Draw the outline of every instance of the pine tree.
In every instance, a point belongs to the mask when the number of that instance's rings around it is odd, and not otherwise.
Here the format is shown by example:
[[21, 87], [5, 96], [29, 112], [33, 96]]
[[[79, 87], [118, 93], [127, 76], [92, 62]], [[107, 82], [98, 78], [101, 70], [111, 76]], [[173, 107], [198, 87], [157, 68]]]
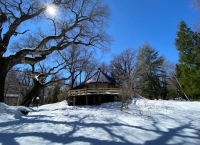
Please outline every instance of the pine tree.
[[179, 52], [179, 63], [177, 68], [177, 72], [179, 79], [180, 83], [182, 86], [181, 90], [191, 97], [198, 98], [196, 97], [200, 96], [200, 34], [197, 32], [192, 31], [186, 24], [184, 21], [181, 21], [179, 25], [179, 30], [177, 33], [177, 37], [175, 41], [176, 47]]
[[[138, 63], [137, 67], [139, 67], [141, 76], [139, 81], [140, 83], [141, 90], [143, 95], [151, 99], [159, 99], [159, 96], [165, 99], [167, 94], [163, 92], [166, 91], [167, 86], [164, 83], [164, 81], [162, 81], [163, 76], [161, 72], [162, 68], [163, 67], [161, 67], [164, 61], [164, 59], [162, 56], [158, 56], [158, 51], [157, 51], [151, 47], [148, 43], [146, 43], [139, 49], [138, 60], [139, 63]], [[161, 96], [164, 95], [166, 95], [165, 96]]]

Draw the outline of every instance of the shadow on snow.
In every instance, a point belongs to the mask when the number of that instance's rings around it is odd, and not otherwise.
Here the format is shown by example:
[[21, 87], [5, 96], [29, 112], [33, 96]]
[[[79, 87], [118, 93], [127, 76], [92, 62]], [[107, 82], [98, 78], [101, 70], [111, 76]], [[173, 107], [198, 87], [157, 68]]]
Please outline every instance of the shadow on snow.
[[[194, 134], [199, 134], [200, 130], [196, 128], [192, 125], [192, 120], [187, 124], [173, 128], [167, 130], [169, 131], [163, 131], [157, 127], [158, 121], [154, 120], [154, 118], [150, 117], [149, 118], [152, 123], [151, 125], [151, 129], [141, 126], [137, 126], [129, 125], [124, 122], [117, 122], [111, 119], [107, 120], [109, 123], [105, 124], [101, 123], [85, 123], [83, 120], [90, 116], [82, 116], [82, 117], [75, 115], [69, 115], [65, 117], [67, 117], [76, 119], [77, 120], [72, 122], [44, 120], [39, 120], [43, 117], [53, 117], [46, 115], [31, 115], [17, 120], [8, 122], [0, 123], [0, 128], [5, 127], [13, 126], [19, 128], [25, 124], [38, 123], [51, 123], [55, 125], [59, 125], [60, 124], [71, 127], [72, 129], [66, 133], [59, 135], [53, 133], [43, 132], [27, 132], [23, 133], [11, 132], [6, 133], [0, 132], [0, 142], [3, 145], [16, 145], [20, 144], [14, 139], [20, 137], [39, 137], [52, 143], [61, 143], [66, 144], [76, 142], [78, 141], [88, 143], [95, 144], [119, 145], [130, 144], [140, 144], [133, 140], [127, 139], [126, 136], [123, 136], [118, 132], [112, 130], [113, 127], [126, 127], [130, 129], [143, 131], [147, 132], [153, 132], [159, 136], [153, 140], [146, 140], [142, 144], [148, 145], [163, 144], [167, 144], [167, 142], [175, 136], [183, 139], [183, 141], [179, 140], [179, 144], [195, 144], [192, 142], [184, 142], [184, 138], [188, 138], [191, 140], [199, 140], [199, 137], [184, 135], [179, 133], [185, 129], [191, 129], [196, 133]], [[83, 136], [72, 136], [82, 128], [88, 128], [93, 127], [101, 129], [109, 135], [111, 139], [110, 141], [106, 140], [102, 140]], [[129, 135], [132, 135], [136, 140], [138, 136], [137, 132], [129, 132]], [[170, 119], [174, 119], [164, 115], [162, 116]], [[198, 145], [200, 141], [196, 143]], [[139, 137], [142, 138], [142, 136]]]

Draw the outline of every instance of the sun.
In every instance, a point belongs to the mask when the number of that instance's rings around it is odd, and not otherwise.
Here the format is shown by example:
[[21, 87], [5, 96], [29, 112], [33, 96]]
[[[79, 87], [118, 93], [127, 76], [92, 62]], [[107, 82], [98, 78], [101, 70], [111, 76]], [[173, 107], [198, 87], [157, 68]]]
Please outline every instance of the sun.
[[46, 10], [49, 15], [54, 16], [56, 15], [56, 10], [55, 6], [51, 5], [47, 6], [47, 9]]

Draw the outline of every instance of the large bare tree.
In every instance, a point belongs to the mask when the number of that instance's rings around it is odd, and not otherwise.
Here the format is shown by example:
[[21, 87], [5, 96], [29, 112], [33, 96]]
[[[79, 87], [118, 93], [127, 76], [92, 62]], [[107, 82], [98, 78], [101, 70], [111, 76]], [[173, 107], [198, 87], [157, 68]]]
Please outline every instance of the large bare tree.
[[94, 52], [89, 50], [88, 49], [84, 47], [80, 47], [76, 45], [71, 45], [73, 46], [66, 50], [58, 52], [62, 59], [65, 61], [66, 65], [66, 69], [71, 76], [69, 81], [68, 81], [67, 85], [69, 85], [69, 88], [73, 88], [74, 87], [82, 82], [82, 79], [84, 82], [84, 78], [87, 76], [83, 76], [83, 75], [88, 67], [88, 65], [92, 65], [91, 62], [94, 61]]
[[121, 112], [125, 106], [126, 109], [128, 106], [129, 101], [131, 100], [135, 92], [136, 88], [135, 89], [136, 83], [136, 79], [138, 75], [138, 71], [139, 71], [138, 67], [136, 66], [137, 62], [137, 50], [131, 49], [125, 49], [121, 54], [115, 55], [114, 56], [113, 60], [111, 60], [111, 65], [110, 63], [111, 69], [111, 75], [117, 80], [120, 85], [121, 89], [121, 94], [120, 92], [119, 98], [122, 104], [121, 105]]
[[129, 78], [133, 77], [133, 75], [136, 76], [137, 72], [137, 66], [136, 68], [137, 60], [137, 50], [131, 49], [132, 48], [124, 50], [121, 54], [114, 54], [110, 64], [111, 69], [111, 73], [112, 77], [113, 77], [118, 80], [119, 80], [122, 84], [123, 80], [127, 80]]
[[[80, 77], [78, 78], [82, 78], [81, 74], [86, 68], [90, 63], [93, 53], [89, 51], [85, 48], [79, 47], [72, 45], [69, 49], [61, 51], [59, 51], [56, 53], [49, 55], [48, 58], [34, 65], [30, 65], [32, 66], [31, 72], [30, 70], [29, 74], [32, 78], [33, 85], [32, 87], [24, 97], [23, 101], [22, 101], [21, 105], [29, 106], [29, 105], [37, 96], [40, 92], [42, 90], [52, 84], [61, 82], [62, 81], [66, 81], [70, 82], [69, 86], [74, 86], [77, 80], [78, 76]], [[55, 62], [53, 63], [47, 63], [49, 62]], [[62, 57], [57, 57], [60, 55]]]
[[[109, 38], [105, 32], [104, 29], [107, 24], [109, 16], [109, 9], [107, 5], [103, 4], [103, 2], [99, 0], [56, 0], [44, 1], [36, 0], [32, 1], [28, 0], [1, 0], [0, 3], [0, 68], [0, 102], [4, 102], [4, 95], [5, 79], [8, 72], [11, 68], [17, 64], [25, 63], [30, 64], [34, 64], [44, 59], [55, 50], [62, 50], [69, 47], [72, 44], [96, 47], [101, 49], [106, 48]], [[56, 9], [57, 13], [55, 16], [49, 15], [46, 10], [53, 6]], [[12, 51], [13, 53], [8, 53]]]
[[[57, 65], [49, 67], [47, 67], [44, 63], [40, 63], [36, 65], [31, 65], [32, 69], [31, 73], [30, 71], [30, 76], [32, 77], [33, 85], [32, 87], [27, 93], [24, 97], [23, 102], [22, 100], [21, 105], [25, 106], [29, 106], [29, 104], [31, 104], [33, 99], [40, 93], [40, 91], [49, 85], [60, 81], [69, 79], [71, 77], [69, 76], [61, 76], [61, 71], [65, 69], [66, 65], [64, 62], [60, 63], [61, 62], [57, 62]], [[37, 70], [35, 69], [38, 68]]]

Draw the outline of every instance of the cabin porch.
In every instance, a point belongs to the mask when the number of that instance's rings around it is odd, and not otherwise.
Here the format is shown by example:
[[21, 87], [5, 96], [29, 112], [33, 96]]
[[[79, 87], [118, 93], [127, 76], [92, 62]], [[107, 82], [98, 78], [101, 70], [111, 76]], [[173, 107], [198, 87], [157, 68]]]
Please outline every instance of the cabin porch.
[[75, 106], [76, 105], [99, 105], [103, 103], [110, 102], [118, 101], [117, 100], [118, 96], [120, 92], [120, 89], [118, 88], [90, 88], [88, 89], [82, 89], [72, 90], [68, 91], [67, 95], [68, 97], [68, 104], [71, 105]]

